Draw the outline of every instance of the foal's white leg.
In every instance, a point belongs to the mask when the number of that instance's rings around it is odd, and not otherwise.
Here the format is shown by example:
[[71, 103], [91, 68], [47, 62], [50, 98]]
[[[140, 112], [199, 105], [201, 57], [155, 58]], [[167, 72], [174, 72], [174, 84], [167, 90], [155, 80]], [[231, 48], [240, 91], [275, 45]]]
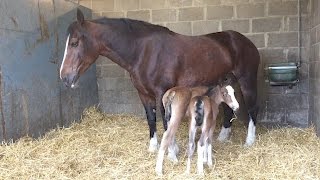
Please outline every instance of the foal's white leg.
[[198, 158], [197, 162], [197, 166], [198, 174], [200, 175], [204, 175], [203, 161], [204, 151], [205, 145], [201, 146], [199, 140], [197, 146]]
[[208, 160], [207, 163], [209, 167], [212, 167], [213, 163], [212, 162], [212, 146], [209, 142], [207, 150], [207, 156]]
[[256, 126], [255, 126], [251, 116], [250, 115], [250, 119], [248, 127], [248, 132], [246, 140], [245, 146], [252, 146], [255, 141], [255, 136]]
[[166, 130], [163, 135], [163, 136], [159, 150], [157, 159], [156, 164], [156, 169], [155, 167], [156, 174], [160, 176], [162, 175], [163, 163], [166, 147], [165, 146], [168, 134]]
[[158, 146], [157, 135], [155, 131], [154, 135], [150, 140], [149, 147], [148, 151], [153, 153], [157, 151], [159, 144]]
[[168, 159], [175, 163], [177, 163], [178, 162], [177, 155], [179, 151], [179, 148], [176, 142], [175, 138], [174, 138], [172, 143], [169, 145], [168, 150]]
[[205, 142], [203, 156], [203, 162], [205, 165], [208, 161], [208, 144], [207, 139]]
[[188, 155], [187, 166], [186, 173], [190, 173], [191, 162], [192, 156], [194, 152], [195, 148], [195, 142], [194, 144], [195, 138], [195, 134], [197, 129], [196, 128], [195, 123], [196, 122], [192, 121], [190, 126], [189, 135], [188, 151]]
[[217, 141], [223, 142], [227, 141], [229, 139], [231, 131], [231, 127], [227, 128], [226, 129], [223, 125], [221, 129], [221, 130], [217, 139], [219, 140]]

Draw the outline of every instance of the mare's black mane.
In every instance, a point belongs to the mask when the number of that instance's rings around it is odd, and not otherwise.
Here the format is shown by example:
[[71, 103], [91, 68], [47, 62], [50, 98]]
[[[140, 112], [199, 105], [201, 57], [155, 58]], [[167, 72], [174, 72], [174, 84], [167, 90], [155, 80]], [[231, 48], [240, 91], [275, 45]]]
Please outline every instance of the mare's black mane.
[[173, 33], [172, 31], [165, 27], [158, 25], [152, 24], [147, 22], [136, 20], [125, 18], [108, 18], [104, 17], [99, 19], [93, 20], [91, 21], [93, 22], [110, 26], [120, 31], [124, 31], [124, 33], [128, 33], [136, 35], [138, 35], [142, 33], [152, 33], [156, 32]]

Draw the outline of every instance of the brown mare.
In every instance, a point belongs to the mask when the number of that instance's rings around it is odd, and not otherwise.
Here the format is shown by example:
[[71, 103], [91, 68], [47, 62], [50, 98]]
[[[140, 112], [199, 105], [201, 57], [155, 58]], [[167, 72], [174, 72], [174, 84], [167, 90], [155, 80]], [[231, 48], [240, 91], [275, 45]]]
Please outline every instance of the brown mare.
[[195, 149], [194, 140], [195, 142], [195, 135], [198, 127], [201, 127], [201, 135], [197, 145], [198, 159], [197, 164], [198, 174], [203, 174], [203, 164], [207, 163], [210, 168], [212, 165], [212, 137], [216, 122], [216, 118], [219, 112], [219, 105], [223, 102], [235, 111], [239, 109], [239, 104], [235, 97], [234, 90], [232, 86], [232, 79], [227, 79], [227, 81], [219, 81], [218, 85], [209, 87], [205, 86], [191, 87], [193, 88], [185, 87], [174, 87], [168, 90], [164, 95], [162, 101], [165, 108], [165, 117], [168, 124], [168, 129], [164, 132], [157, 158], [156, 168], [156, 172], [158, 175], [162, 175], [163, 160], [166, 149], [168, 148], [168, 158], [176, 162], [177, 162], [176, 154], [179, 152], [175, 142], [175, 135], [182, 120], [185, 115], [191, 117], [189, 125], [189, 132], [188, 155], [187, 168], [186, 172], [190, 173], [191, 159]]
[[[144, 106], [146, 112], [150, 133], [150, 142], [149, 151], [156, 151], [158, 146], [156, 131], [156, 105], [160, 105], [164, 128], [167, 129], [167, 124], [164, 119], [164, 110], [161, 100], [164, 93], [169, 89], [175, 86], [197, 86], [214, 84], [222, 75], [228, 72], [232, 72], [237, 78], [247, 107], [250, 121], [248, 129], [248, 135], [245, 144], [250, 145], [254, 142], [255, 136], [255, 126], [257, 113], [258, 109], [256, 104], [257, 92], [257, 72], [260, 59], [258, 51], [254, 45], [249, 39], [237, 32], [233, 31], [227, 31], [198, 36], [186, 36], [175, 33], [164, 27], [140, 21], [123, 18], [119, 19], [103, 18], [91, 21], [85, 20], [82, 12], [78, 9], [77, 16], [77, 21], [73, 22], [68, 28], [68, 35], [64, 57], [60, 70], [60, 77], [66, 86], [74, 88], [77, 83], [78, 79], [98, 57], [100, 55], [107, 57], [129, 72], [132, 81]], [[222, 130], [219, 136], [219, 140], [225, 140], [228, 138], [231, 126], [230, 120], [233, 114], [232, 110], [225, 105], [225, 118]]]

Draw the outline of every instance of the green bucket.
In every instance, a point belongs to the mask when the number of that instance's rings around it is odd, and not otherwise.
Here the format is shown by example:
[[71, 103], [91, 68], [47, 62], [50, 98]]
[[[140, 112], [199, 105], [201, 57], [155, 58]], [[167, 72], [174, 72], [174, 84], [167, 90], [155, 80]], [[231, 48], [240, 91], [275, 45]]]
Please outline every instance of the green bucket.
[[298, 67], [297, 63], [278, 63], [276, 64], [269, 64], [265, 69], [267, 72], [268, 80], [270, 85], [277, 86], [288, 86], [286, 85], [292, 86], [294, 85], [299, 81], [298, 76]]

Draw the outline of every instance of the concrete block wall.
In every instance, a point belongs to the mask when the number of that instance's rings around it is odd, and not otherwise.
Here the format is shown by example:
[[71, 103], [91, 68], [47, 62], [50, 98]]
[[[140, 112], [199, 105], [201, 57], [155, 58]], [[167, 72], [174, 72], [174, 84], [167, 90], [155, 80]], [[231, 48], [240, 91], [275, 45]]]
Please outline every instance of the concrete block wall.
[[316, 126], [317, 131], [317, 135], [320, 136], [320, 110], [319, 112], [320, 106], [320, 11], [319, 13], [320, 8], [320, 4], [319, 0], [312, 0], [311, 2], [312, 6], [310, 18], [310, 23], [311, 27], [310, 32], [311, 39], [310, 44], [311, 44], [310, 49], [310, 115], [309, 117], [314, 121], [313, 122]]
[[[176, 32], [187, 35], [197, 35], [232, 29], [242, 33], [252, 40], [259, 49], [261, 56], [261, 66], [259, 72], [259, 93], [261, 112], [258, 119], [262, 122], [273, 122], [283, 124], [291, 124], [297, 126], [307, 126], [309, 122], [308, 116], [309, 100], [309, 83], [308, 79], [309, 73], [308, 51], [309, 39], [309, 30], [308, 15], [310, 11], [310, 0], [301, 0], [302, 27], [301, 36], [303, 48], [301, 48], [302, 56], [301, 72], [300, 76], [301, 82], [291, 90], [286, 87], [270, 87], [265, 81], [265, 76], [263, 70], [265, 65], [269, 63], [286, 62], [291, 61], [295, 62], [299, 60], [298, 51], [299, 34], [298, 27], [298, 0], [158, 0], [154, 1], [150, 0], [80, 0], [79, 3], [84, 6], [91, 8], [96, 16], [119, 17], [124, 17], [137, 19], [165, 26]], [[135, 91], [130, 82], [128, 74], [123, 70], [105, 58], [101, 57], [97, 62], [100, 103], [103, 110], [107, 112], [122, 113], [131, 113], [144, 115], [144, 111]]]

